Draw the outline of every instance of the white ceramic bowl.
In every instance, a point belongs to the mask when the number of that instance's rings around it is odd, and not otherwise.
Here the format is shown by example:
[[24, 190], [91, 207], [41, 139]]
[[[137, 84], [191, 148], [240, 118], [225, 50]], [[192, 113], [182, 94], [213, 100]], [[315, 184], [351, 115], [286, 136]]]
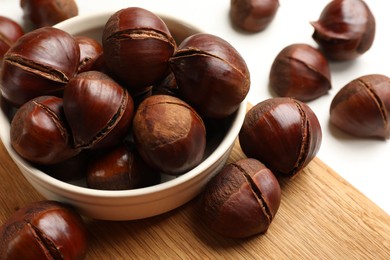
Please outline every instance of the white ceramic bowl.
[[[0, 110], [0, 137], [6, 149], [24, 176], [33, 187], [46, 198], [71, 204], [83, 215], [98, 219], [111, 220], [131, 220], [144, 218], [164, 213], [181, 206], [199, 194], [201, 190], [210, 178], [223, 167], [227, 160], [243, 122], [246, 110], [246, 101], [243, 101], [238, 110], [233, 117], [230, 126], [226, 129], [226, 133], [206, 159], [194, 169], [180, 176], [157, 185], [134, 190], [112, 191], [96, 190], [64, 182], [56, 179], [33, 167], [19, 156], [12, 148], [10, 142], [10, 124], [4, 109]], [[113, 12], [107, 12], [91, 15], [74, 17], [55, 26], [74, 35], [84, 35], [93, 37], [100, 40], [102, 29], [106, 22]], [[193, 27], [168, 16], [160, 15], [166, 23], [175, 37], [179, 41], [184, 37], [200, 31]]]

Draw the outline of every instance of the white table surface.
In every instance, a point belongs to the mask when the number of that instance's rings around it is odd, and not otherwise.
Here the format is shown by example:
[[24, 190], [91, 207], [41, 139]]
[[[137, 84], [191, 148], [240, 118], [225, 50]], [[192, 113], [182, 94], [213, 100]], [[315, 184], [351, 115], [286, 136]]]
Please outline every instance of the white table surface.
[[[79, 14], [109, 10], [115, 11], [125, 7], [138, 6], [160, 13], [170, 15], [183, 20], [205, 31], [219, 36], [230, 42], [242, 55], [246, 61], [251, 73], [251, 87], [248, 97], [249, 102], [255, 104], [271, 96], [268, 87], [268, 77], [271, 64], [279, 51], [286, 46], [293, 43], [306, 43], [317, 46], [311, 37], [314, 28], [308, 22], [317, 20], [328, 0], [280, 0], [280, 6], [274, 20], [266, 30], [260, 33], [248, 34], [237, 32], [232, 27], [228, 16], [230, 0], [199, 0], [195, 1], [161, 0], [78, 0]], [[327, 95], [308, 103], [317, 115], [320, 121], [323, 132], [323, 142], [318, 157], [390, 215], [390, 140], [360, 139], [349, 136], [329, 125], [329, 108], [331, 100], [340, 88], [350, 81], [360, 76], [373, 73], [378, 73], [390, 76], [390, 39], [389, 35], [390, 15], [385, 1], [370, 1], [366, 0], [376, 19], [376, 34], [373, 46], [362, 56], [352, 62], [330, 63], [332, 76], [332, 88]], [[11, 18], [18, 22], [22, 22], [22, 11], [19, 6], [19, 0], [0, 0], [0, 14]]]

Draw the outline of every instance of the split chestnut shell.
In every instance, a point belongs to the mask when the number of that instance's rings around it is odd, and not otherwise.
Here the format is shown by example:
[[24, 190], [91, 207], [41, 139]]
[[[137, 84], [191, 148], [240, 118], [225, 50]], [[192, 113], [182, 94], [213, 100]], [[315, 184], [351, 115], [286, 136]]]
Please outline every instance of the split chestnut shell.
[[274, 218], [281, 202], [281, 189], [279, 184], [273, 173], [263, 164], [256, 159], [246, 158], [233, 163], [226, 165], [218, 174], [213, 177], [207, 185], [203, 193], [201, 200], [201, 206], [202, 214], [208, 226], [213, 230], [223, 236], [235, 238], [242, 238], [266, 232]]
[[3, 65], [1, 72], [1, 88], [3, 96], [11, 103], [18, 107], [33, 98], [44, 95], [55, 95], [60, 94], [67, 83], [77, 72], [79, 64], [80, 54], [79, 48], [73, 37], [69, 34], [59, 29], [51, 27], [44, 27], [25, 34], [16, 41], [4, 56]]
[[245, 99], [250, 87], [250, 75], [245, 61], [235, 48], [226, 41], [214, 35], [203, 33], [199, 33], [188, 37], [180, 44], [176, 53], [170, 60], [170, 65], [176, 79], [180, 96], [198, 111], [203, 117], [212, 118], [221, 118], [226, 117], [236, 111], [240, 104]]
[[332, 101], [330, 108], [330, 122], [341, 130], [358, 137], [377, 137], [385, 139], [390, 139], [390, 80], [387, 76], [379, 74], [371, 74], [358, 77], [347, 84], [337, 93]]
[[169, 70], [168, 60], [173, 54], [176, 48], [176, 43], [164, 21], [159, 17], [150, 11], [136, 7], [131, 7], [120, 10], [112, 15], [107, 22], [104, 28], [102, 39], [104, 58], [108, 70], [123, 84], [128, 88], [131, 93], [140, 89], [157, 83], [161, 80], [168, 74]]
[[320, 45], [327, 57], [333, 60], [343, 61], [355, 59], [370, 49], [374, 40], [376, 23], [373, 14], [365, 2], [361, 0], [332, 0], [323, 10], [318, 21], [312, 22], [311, 23], [315, 30], [312, 37]]
[[239, 139], [241, 147], [246, 156], [257, 159], [264, 163], [273, 172], [281, 176], [294, 176], [310, 162], [316, 155], [320, 147], [322, 139], [322, 131], [318, 120], [315, 114], [308, 105], [295, 99], [284, 97], [266, 99], [253, 107], [247, 112], [241, 131], [239, 134]]
[[298, 43], [289, 45], [282, 49], [275, 58], [271, 67], [269, 78], [269, 86], [278, 96], [287, 97], [292, 97], [304, 102], [313, 100], [327, 93], [331, 87], [331, 77], [329, 65], [327, 60], [321, 51], [307, 44]]
[[134, 105], [132, 97], [129, 95], [127, 90], [122, 87], [110, 77], [103, 73], [96, 71], [87, 71], [79, 74], [71, 80], [65, 89], [63, 98], [64, 102], [64, 111], [72, 132], [75, 147], [84, 149], [89, 148], [98, 148], [116, 145], [122, 141], [129, 133], [134, 111]]

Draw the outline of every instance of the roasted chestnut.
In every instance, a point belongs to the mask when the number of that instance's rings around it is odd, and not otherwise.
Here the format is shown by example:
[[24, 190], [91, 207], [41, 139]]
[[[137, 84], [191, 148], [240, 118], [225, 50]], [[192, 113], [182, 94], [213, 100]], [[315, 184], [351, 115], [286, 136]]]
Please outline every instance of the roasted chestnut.
[[90, 37], [79, 35], [74, 37], [77, 44], [78, 44], [80, 51], [80, 62], [78, 70], [78, 74], [79, 73], [93, 69], [95, 69], [96, 65], [95, 63], [99, 62], [99, 60], [103, 54], [103, 49], [100, 43], [95, 39]]
[[293, 177], [315, 157], [320, 147], [322, 138], [322, 131], [318, 120], [315, 114], [308, 105], [292, 98], [284, 97], [277, 97], [264, 100], [251, 108], [247, 113], [244, 119], [244, 122], [239, 134], [239, 141], [242, 149], [246, 156], [257, 159], [263, 163], [274, 173], [280, 176], [284, 176]]
[[153, 168], [167, 174], [176, 175], [181, 174], [193, 168], [200, 163], [204, 156], [206, 144], [206, 132], [204, 123], [202, 119], [192, 107], [178, 98], [167, 95], [156, 95], [146, 98], [139, 106], [133, 119], [133, 131], [136, 148], [143, 159]]
[[87, 234], [85, 225], [80, 215], [67, 205], [59, 202], [51, 201], [40, 201], [29, 204], [15, 212], [0, 228], [0, 259], [84, 259], [87, 251]]
[[279, 0], [231, 0], [230, 5], [230, 18], [233, 24], [239, 28], [245, 31], [252, 32], [259, 32], [263, 30], [271, 23], [274, 18], [279, 7]]
[[317, 42], [324, 52], [327, 57], [333, 60], [342, 61], [355, 59], [370, 49], [374, 41], [376, 24], [375, 19], [371, 11], [365, 1], [359, 0], [333, 0], [326, 5], [321, 14], [318, 21], [312, 22], [311, 23], [315, 30], [312, 37]]
[[292, 97], [304, 102], [315, 99], [327, 93], [331, 86], [331, 76], [328, 62], [324, 55], [317, 49], [307, 44], [302, 44], [298, 43], [289, 45], [280, 51], [274, 60], [270, 70], [269, 81], [269, 86], [278, 96], [287, 97]]
[[111, 16], [104, 27], [102, 39], [104, 57], [107, 67], [119, 81], [127, 87], [131, 93], [141, 88], [150, 86], [162, 80], [168, 73], [169, 66], [168, 61], [173, 54], [176, 48], [176, 44], [168, 28], [164, 22], [160, 17], [149, 11], [138, 7], [130, 7], [118, 11]]
[[202, 216], [209, 228], [224, 236], [234, 238], [243, 238], [266, 232], [274, 218], [281, 201], [281, 188], [274, 174], [263, 164], [256, 159], [246, 158], [227, 165], [208, 182], [201, 198], [201, 206]]
[[333, 99], [330, 108], [330, 122], [340, 129], [352, 135], [360, 137], [377, 137], [385, 139], [390, 139], [390, 80], [387, 76], [379, 74], [369, 74], [357, 78], [353, 80], [340, 89]]
[[68, 82], [77, 72], [79, 64], [80, 51], [78, 46], [73, 37], [69, 34], [62, 30], [51, 27], [44, 27], [25, 34], [16, 41], [4, 56], [3, 65], [1, 72], [1, 88], [3, 96], [13, 105], [19, 107], [30, 99], [44, 95], [60, 95], [64, 87]]
[[31, 162], [39, 164], [52, 164], [67, 160], [79, 153], [79, 149], [73, 149], [72, 144], [72, 139], [63, 111], [63, 99], [52, 96], [42, 96], [26, 102], [16, 113], [11, 121], [10, 130], [10, 141], [13, 148], [21, 157]]
[[88, 71], [79, 74], [71, 79], [65, 88], [63, 97], [64, 105], [64, 112], [72, 132], [74, 147], [84, 149], [91, 148], [95, 149], [109, 146], [113, 146], [121, 142], [130, 132], [134, 109], [134, 104], [132, 98], [128, 93], [129, 92], [107, 75], [101, 72], [95, 71]]
[[23, 11], [23, 18], [28, 22], [32, 23], [36, 27], [52, 26], [53, 25], [75, 16], [78, 15], [78, 7], [75, 0], [21, 0], [20, 5]]
[[3, 58], [4, 55], [8, 50], [14, 42], [24, 34], [24, 31], [22, 27], [18, 23], [11, 19], [3, 16], [0, 16], [0, 63]]
[[250, 75], [245, 61], [235, 48], [225, 40], [215, 35], [204, 33], [199, 33], [188, 37], [179, 45], [178, 49], [174, 55], [170, 60], [171, 69], [175, 76], [181, 98], [190, 104], [202, 117], [217, 118], [227, 117], [236, 111], [240, 104], [245, 99], [250, 87]]
[[144, 162], [142, 158], [138, 154], [135, 149], [125, 144], [120, 145], [106, 150], [90, 159], [87, 169], [87, 186], [90, 188], [105, 190], [120, 190], [141, 188], [151, 186], [160, 183], [161, 177], [159, 173]]

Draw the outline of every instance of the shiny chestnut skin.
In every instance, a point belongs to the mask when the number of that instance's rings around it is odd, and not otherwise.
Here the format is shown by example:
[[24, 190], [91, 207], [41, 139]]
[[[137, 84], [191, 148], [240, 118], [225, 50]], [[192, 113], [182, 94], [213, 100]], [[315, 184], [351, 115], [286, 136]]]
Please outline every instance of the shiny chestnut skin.
[[242, 149], [246, 156], [257, 159], [264, 163], [271, 171], [279, 176], [289, 177], [293, 177], [311, 161], [316, 155], [320, 147], [322, 139], [322, 133], [320, 124], [315, 114], [308, 105], [292, 98], [284, 97], [277, 97], [264, 100], [251, 108], [247, 113], [244, 119], [244, 122], [239, 134], [239, 141]]
[[24, 35], [24, 31], [20, 24], [9, 18], [2, 16], [0, 16], [0, 61], [2, 60], [4, 55], [12, 45], [17, 39]]
[[304, 102], [313, 100], [327, 93], [331, 87], [331, 75], [329, 65], [327, 60], [323, 53], [310, 45], [301, 43], [289, 45], [282, 49], [275, 58], [272, 64], [269, 77], [269, 86], [278, 96], [287, 97], [292, 97]]
[[66, 32], [62, 30], [51, 27], [43, 27], [25, 34], [17, 40], [4, 56], [3, 65], [1, 72], [1, 88], [3, 96], [12, 104], [18, 107], [33, 98], [44, 95], [61, 95], [63, 88], [73, 76], [77, 73], [79, 62], [80, 52], [78, 46], [73, 37]]
[[67, 205], [59, 202], [51, 201], [39, 201], [27, 205], [15, 212], [0, 228], [0, 259], [80, 259], [84, 259], [87, 251], [87, 234], [85, 225], [80, 215]]
[[279, 0], [231, 0], [230, 5], [230, 18], [233, 24], [239, 28], [245, 31], [252, 32], [259, 32], [264, 30], [271, 23], [275, 16], [279, 7]]
[[204, 123], [202, 119], [192, 107], [180, 99], [169, 95], [155, 95], [147, 98], [139, 105], [133, 120], [133, 131], [136, 148], [143, 159], [152, 167], [166, 174], [177, 175], [181, 174], [193, 168], [199, 164], [203, 158], [205, 152], [206, 142], [206, 131]]
[[240, 54], [233, 46], [223, 39], [215, 35], [204, 33], [199, 33], [188, 37], [179, 45], [178, 49], [174, 55], [170, 60], [171, 69], [175, 76], [181, 98], [193, 106], [202, 117], [217, 118], [227, 117], [236, 111], [240, 104], [245, 99], [250, 87], [250, 76], [246, 63]]
[[80, 51], [80, 62], [78, 70], [78, 73], [94, 69], [94, 67], [103, 54], [103, 50], [102, 46], [96, 39], [89, 37], [81, 35], [77, 35], [79, 36], [74, 36], [74, 38], [79, 47]]
[[74, 147], [84, 149], [91, 148], [96, 149], [115, 145], [119, 143], [129, 134], [134, 111], [134, 105], [133, 100], [128, 91], [107, 75], [101, 72], [95, 71], [88, 71], [79, 74], [71, 79], [65, 88], [63, 97], [64, 103], [64, 112], [72, 132]]
[[227, 165], [208, 182], [201, 196], [201, 211], [207, 225], [213, 230], [223, 236], [234, 238], [243, 238], [263, 233], [267, 231], [277, 212], [281, 201], [281, 189], [278, 181], [273, 173], [263, 164], [256, 159], [246, 158]]
[[20, 5], [23, 11], [23, 17], [25, 21], [30, 22], [36, 27], [52, 26], [67, 19], [78, 15], [78, 7], [75, 0], [21, 0]]
[[386, 139], [390, 139], [390, 80], [387, 76], [379, 74], [369, 74], [357, 78], [351, 81], [341, 88], [332, 100], [330, 108], [330, 122], [337, 127], [345, 132], [358, 137], [376, 137]]
[[63, 99], [52, 96], [42, 96], [31, 100], [18, 109], [11, 122], [10, 129], [10, 141], [13, 148], [21, 157], [31, 162], [39, 164], [54, 164], [68, 159], [79, 153], [79, 150], [72, 148], [72, 138], [63, 111]]
[[105, 190], [123, 190], [141, 188], [151, 186], [160, 183], [161, 177], [159, 173], [144, 162], [135, 149], [126, 144], [122, 144], [106, 150], [90, 159], [87, 169], [87, 185], [89, 188]]
[[374, 41], [376, 24], [375, 19], [371, 11], [365, 1], [359, 0], [333, 0], [326, 5], [317, 21], [311, 23], [315, 30], [312, 37], [317, 42], [324, 52], [327, 57], [333, 60], [340, 61], [352, 60], [355, 59], [370, 49]]
[[129, 88], [130, 93], [139, 89], [155, 84], [164, 78], [168, 73], [169, 66], [168, 61], [176, 49], [176, 43], [171, 34], [168, 28], [162, 19], [153, 13], [142, 8], [134, 7], [130, 7], [118, 11], [111, 16], [104, 27], [102, 41], [105, 61], [107, 67], [120, 82]]

